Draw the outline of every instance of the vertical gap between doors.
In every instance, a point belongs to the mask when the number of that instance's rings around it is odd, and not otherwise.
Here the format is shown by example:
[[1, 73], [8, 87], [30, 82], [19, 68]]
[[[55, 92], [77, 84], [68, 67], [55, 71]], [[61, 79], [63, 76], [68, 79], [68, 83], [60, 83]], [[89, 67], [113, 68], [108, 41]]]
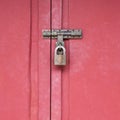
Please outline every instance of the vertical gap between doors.
[[[52, 120], [52, 38], [50, 36], [50, 120]], [[50, 0], [50, 31], [52, 31], [52, 0]]]
[[[63, 81], [62, 83], [63, 78], [62, 80], [63, 74], [63, 67], [61, 70], [61, 120], [62, 120], [62, 114], [63, 116], [62, 112], [62, 108], [63, 104], [62, 106], [63, 94], [62, 95], [63, 91], [62, 93], [63, 89], [63, 86], [62, 88]], [[61, 7], [60, 5], [61, 9], [60, 7], [61, 13], [61, 17], [60, 15], [61, 18], [60, 23], [61, 21], [61, 26], [60, 26], [62, 30], [63, 26], [63, 0], [59, 1], [61, 2]]]
[[30, 0], [30, 35], [29, 48], [29, 57], [28, 55], [29, 59], [28, 68], [28, 72], [29, 86], [29, 116], [30, 120], [31, 120], [31, 56], [32, 52], [31, 54], [32, 50], [32, 0]]

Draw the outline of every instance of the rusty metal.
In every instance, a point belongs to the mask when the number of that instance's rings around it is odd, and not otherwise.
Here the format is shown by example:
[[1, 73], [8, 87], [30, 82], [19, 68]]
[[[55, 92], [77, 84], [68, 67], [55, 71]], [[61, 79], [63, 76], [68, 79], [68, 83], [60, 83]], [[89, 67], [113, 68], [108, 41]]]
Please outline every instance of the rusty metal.
[[[64, 47], [64, 41], [62, 40], [67, 39], [75, 39], [82, 38], [82, 30], [78, 29], [66, 30], [68, 29], [58, 30], [60, 29], [56, 29], [52, 30], [44, 30], [42, 31], [43, 35], [44, 38], [48, 38], [57, 39], [55, 51], [54, 58], [54, 65], [66, 65], [66, 53], [65, 53], [66, 51]], [[61, 55], [62, 54], [57, 54], [57, 50], [58, 52], [60, 48], [63, 49], [63, 54]]]
[[44, 39], [45, 38], [51, 38], [49, 37], [53, 38], [57, 38], [59, 34], [60, 35], [63, 35], [63, 39], [69, 39], [74, 38], [75, 39], [82, 38], [82, 30], [80, 29], [73, 29], [69, 30], [65, 29], [59, 30], [61, 29], [55, 29], [51, 30], [44, 30], [42, 31]]

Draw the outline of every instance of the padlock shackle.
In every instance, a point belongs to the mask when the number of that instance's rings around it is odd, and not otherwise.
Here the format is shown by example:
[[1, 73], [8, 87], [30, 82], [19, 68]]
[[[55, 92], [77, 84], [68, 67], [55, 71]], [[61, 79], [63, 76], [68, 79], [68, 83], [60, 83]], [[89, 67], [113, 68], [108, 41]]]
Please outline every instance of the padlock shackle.
[[61, 48], [63, 49], [63, 53], [65, 56], [66, 50], [63, 46], [57, 46], [55, 49], [55, 54], [56, 54], [58, 49]]

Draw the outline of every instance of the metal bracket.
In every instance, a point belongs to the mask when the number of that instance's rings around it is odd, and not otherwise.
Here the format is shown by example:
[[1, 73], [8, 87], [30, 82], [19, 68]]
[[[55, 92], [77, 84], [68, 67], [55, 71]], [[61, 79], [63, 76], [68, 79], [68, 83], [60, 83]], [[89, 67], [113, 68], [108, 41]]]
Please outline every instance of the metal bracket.
[[75, 39], [82, 38], [82, 30], [75, 30], [77, 29], [73, 30], [75, 29], [69, 30], [65, 29], [61, 30], [56, 29], [54, 30], [44, 30], [42, 31], [43, 35], [44, 38], [48, 38], [57, 39], [56, 46], [62, 45], [63, 47], [64, 45], [63, 39]]

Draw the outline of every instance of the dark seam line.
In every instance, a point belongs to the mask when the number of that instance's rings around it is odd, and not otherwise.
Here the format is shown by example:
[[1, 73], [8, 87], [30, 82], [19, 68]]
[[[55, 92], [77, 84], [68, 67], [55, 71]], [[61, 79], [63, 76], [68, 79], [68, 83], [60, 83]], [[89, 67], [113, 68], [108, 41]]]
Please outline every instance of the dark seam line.
[[[52, 37], [50, 35], [50, 120], [52, 120]], [[50, 30], [52, 33], [52, 0], [50, 0]]]
[[63, 27], [63, 0], [61, 0], [61, 30]]
[[[63, 72], [64, 66], [61, 70], [61, 120], [62, 120], [63, 111], [62, 113], [63, 109], [62, 111], [63, 107], [62, 109], [63, 103], [62, 105], [63, 95]], [[60, 7], [61, 11], [61, 30], [63, 27], [63, 0], [61, 0], [61, 9]]]
[[30, 0], [30, 35], [29, 48], [29, 53], [28, 60], [29, 58], [28, 68], [28, 72], [29, 86], [29, 116], [30, 120], [31, 120], [31, 58], [32, 52], [31, 54], [32, 50], [32, 0]]
[[40, 81], [39, 77], [40, 79], [39, 72], [39, 0], [37, 0], [37, 11], [38, 9], [37, 17], [37, 21], [38, 29], [37, 27], [38, 31], [38, 35], [37, 33], [38, 37], [38, 38], [37, 42], [38, 40], [37, 45], [37, 74], [38, 78], [37, 76], [38, 80], [37, 78], [38, 85], [37, 88], [38, 86], [38, 92], [37, 90], [38, 95], [37, 102], [38, 106], [37, 110], [38, 110], [37, 116], [37, 120], [39, 120], [39, 79]]
[[[68, 62], [69, 60], [68, 67], [68, 120], [70, 119], [70, 41], [68, 41], [68, 52], [69, 50], [68, 55]], [[70, 12], [69, 14], [70, 10], [70, 0], [68, 0], [68, 16], [67, 20], [68, 24], [67, 25], [69, 29], [70, 19]]]

